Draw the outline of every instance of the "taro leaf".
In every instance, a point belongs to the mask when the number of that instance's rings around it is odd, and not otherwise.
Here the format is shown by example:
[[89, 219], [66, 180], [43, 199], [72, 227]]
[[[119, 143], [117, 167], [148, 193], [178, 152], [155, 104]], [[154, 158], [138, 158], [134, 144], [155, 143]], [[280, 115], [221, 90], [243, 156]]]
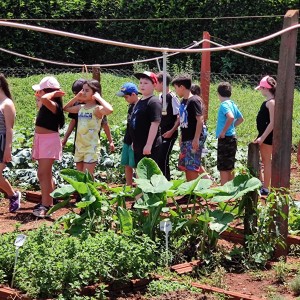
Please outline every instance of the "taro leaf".
[[249, 178], [248, 174], [247, 176], [242, 174], [237, 176], [232, 180], [228, 182], [222, 186], [221, 187], [213, 188], [211, 189], [218, 191], [218, 194], [213, 197], [212, 201], [217, 202], [221, 202], [232, 199], [237, 199], [241, 197], [247, 193], [259, 189], [261, 185], [261, 181], [258, 179], [254, 177]]
[[88, 207], [88, 206], [96, 201], [96, 197], [92, 195], [91, 196], [87, 198], [90, 200], [85, 201], [84, 199], [86, 198], [81, 198], [84, 200], [82, 201], [81, 201], [77, 203], [76, 202], [76, 207], [80, 208], [84, 208]]
[[51, 214], [60, 209], [64, 207], [69, 203], [71, 199], [67, 199], [63, 201], [58, 203], [51, 208], [48, 212], [47, 214]]
[[155, 194], [158, 193], [162, 193], [168, 190], [172, 185], [164, 176], [160, 174], [161, 175], [154, 174], [151, 178], [150, 180], [141, 178], [137, 178], [136, 180], [136, 184], [137, 182], [139, 188], [145, 193], [151, 193]]
[[167, 180], [164, 175], [158, 175], [156, 174], [151, 177], [151, 182], [154, 188], [154, 193], [162, 193], [168, 190], [172, 185], [172, 183]]
[[100, 202], [102, 201], [102, 198], [99, 192], [94, 186], [93, 184], [89, 183], [87, 183], [87, 185], [92, 195], [95, 196], [96, 200]]
[[184, 182], [185, 182], [184, 179], [179, 179], [181, 180], [173, 180], [171, 181], [172, 185], [166, 192], [167, 192], [167, 197], [174, 197], [179, 186]]
[[144, 158], [138, 163], [136, 171], [138, 178], [143, 179], [150, 179], [155, 174], [159, 175], [162, 174], [162, 173], [155, 161], [149, 158]]
[[197, 179], [191, 181], [185, 182], [178, 186], [178, 188], [176, 194], [179, 195], [187, 195], [192, 194], [192, 193], [197, 185], [199, 181], [202, 178], [198, 177]]
[[71, 195], [75, 190], [72, 185], [65, 185], [60, 188], [55, 189], [50, 195], [51, 197], [56, 198], [65, 198]]
[[81, 182], [79, 182], [75, 180], [70, 177], [63, 175], [62, 174], [62, 178], [72, 185], [76, 191], [80, 194], [84, 194], [88, 193], [88, 188], [86, 184], [87, 183]]
[[118, 215], [120, 223], [122, 233], [126, 235], [130, 235], [132, 234], [133, 226], [133, 222], [132, 217], [129, 211], [119, 206], [118, 209]]
[[[86, 182], [91, 178], [90, 175], [88, 175], [82, 172], [72, 169], [65, 169], [61, 171], [62, 176], [65, 180], [69, 182], [67, 179], [67, 178], [74, 181], [81, 182]], [[89, 181], [93, 182], [93, 180], [91, 180]]]
[[210, 217], [212, 217], [214, 218], [209, 224], [210, 229], [220, 234], [228, 228], [229, 223], [233, 221], [234, 217], [234, 215], [230, 213], [224, 212], [219, 210], [215, 210], [210, 212]]

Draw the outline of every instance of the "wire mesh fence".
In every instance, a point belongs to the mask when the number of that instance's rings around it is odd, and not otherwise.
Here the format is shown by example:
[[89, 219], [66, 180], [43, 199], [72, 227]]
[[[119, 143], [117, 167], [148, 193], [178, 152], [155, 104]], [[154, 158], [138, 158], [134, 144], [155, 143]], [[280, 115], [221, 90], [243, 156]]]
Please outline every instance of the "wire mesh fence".
[[[48, 67], [40, 68], [21, 67], [9, 68], [0, 68], [0, 72], [4, 74], [7, 78], [14, 77], [21, 78], [36, 75], [56, 75], [64, 73], [85, 74], [89, 73], [91, 77], [93, 72], [92, 67], [86, 68], [74, 67], [52, 68], [46, 68]], [[231, 83], [238, 84], [244, 86], [256, 86], [259, 82], [261, 78], [267, 74], [238, 74], [222, 73], [213, 72], [204, 75], [209, 79], [211, 83], [217, 83], [223, 81], [227, 81]], [[133, 74], [138, 71], [147, 70], [147, 66], [140, 65], [138, 66], [134, 66], [131, 69], [127, 68], [100, 68], [100, 73], [106, 73], [114, 75], [120, 77], [125, 77], [134, 78]], [[170, 70], [170, 75], [174, 78], [177, 74], [186, 73], [192, 76], [193, 81], [199, 81], [202, 72], [189, 69], [182, 69], [178, 68], [177, 70]], [[300, 90], [300, 76], [295, 76], [295, 88]], [[159, 72], [158, 68], [155, 68], [150, 71]], [[273, 77], [276, 79], [276, 74], [268, 74]]]

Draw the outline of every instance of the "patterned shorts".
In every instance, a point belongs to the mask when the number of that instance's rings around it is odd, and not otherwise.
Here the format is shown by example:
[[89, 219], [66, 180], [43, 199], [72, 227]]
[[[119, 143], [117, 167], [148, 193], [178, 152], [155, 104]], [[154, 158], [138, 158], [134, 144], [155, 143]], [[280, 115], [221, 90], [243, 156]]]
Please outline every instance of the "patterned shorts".
[[98, 151], [90, 152], [80, 152], [75, 149], [74, 160], [75, 163], [83, 162], [86, 163], [96, 163], [98, 160], [98, 155], [99, 157]]
[[217, 158], [217, 167], [219, 171], [229, 171], [234, 169], [235, 161], [235, 157], [237, 149], [237, 140], [235, 136], [227, 136], [224, 138], [220, 138], [218, 139]]
[[182, 171], [194, 171], [198, 172], [200, 171], [201, 163], [201, 158], [202, 150], [201, 143], [198, 150], [194, 151], [192, 147], [192, 141], [185, 141], [187, 142], [182, 142], [180, 146], [180, 152], [178, 165], [178, 169]]

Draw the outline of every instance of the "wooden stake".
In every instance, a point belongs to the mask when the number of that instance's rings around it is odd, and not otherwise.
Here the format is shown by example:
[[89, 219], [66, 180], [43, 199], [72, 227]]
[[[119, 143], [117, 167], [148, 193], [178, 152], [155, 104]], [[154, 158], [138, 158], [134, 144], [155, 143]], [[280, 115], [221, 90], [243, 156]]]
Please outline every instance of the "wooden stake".
[[[274, 126], [273, 135], [272, 169], [271, 186], [275, 188], [284, 188], [289, 189], [290, 185], [291, 144], [292, 140], [292, 125], [293, 103], [294, 92], [295, 70], [296, 57], [297, 37], [297, 29], [295, 29], [283, 34], [281, 38], [279, 61], [277, 76], [277, 85], [275, 99]], [[283, 29], [298, 24], [299, 12], [298, 10], [290, 10], [285, 14]], [[288, 219], [280, 217], [276, 220], [280, 225], [279, 230], [285, 242], [287, 241], [288, 229]], [[288, 249], [278, 245], [275, 254], [276, 258], [287, 255]], [[288, 217], [289, 208], [287, 204], [283, 208], [283, 213]]]

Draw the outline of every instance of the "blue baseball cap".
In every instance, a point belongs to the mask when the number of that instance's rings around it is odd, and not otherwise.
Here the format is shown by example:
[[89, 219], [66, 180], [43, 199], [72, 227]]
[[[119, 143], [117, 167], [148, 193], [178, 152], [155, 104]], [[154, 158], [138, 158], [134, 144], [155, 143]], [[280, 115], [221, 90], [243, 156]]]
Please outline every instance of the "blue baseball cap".
[[130, 94], [135, 93], [137, 95], [139, 94], [137, 86], [134, 83], [128, 82], [123, 85], [118, 93], [116, 93], [117, 96], [122, 97], [126, 95], [132, 95]]

